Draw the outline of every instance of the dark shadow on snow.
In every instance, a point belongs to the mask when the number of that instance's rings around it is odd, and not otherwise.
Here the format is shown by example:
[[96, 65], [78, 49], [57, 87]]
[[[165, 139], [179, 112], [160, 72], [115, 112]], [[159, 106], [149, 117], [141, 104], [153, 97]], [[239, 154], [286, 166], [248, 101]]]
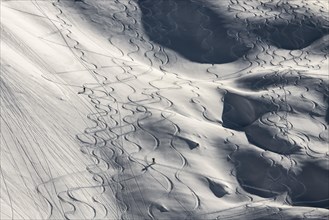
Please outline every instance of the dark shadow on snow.
[[250, 125], [262, 115], [268, 112], [275, 110], [275, 107], [268, 103], [261, 102], [244, 96], [228, 92], [224, 98], [224, 107], [222, 117], [224, 127], [236, 130], [243, 131], [246, 127]]
[[[219, 64], [232, 62], [240, 58], [250, 50], [244, 43], [239, 41], [228, 35], [228, 23], [232, 23], [223, 15], [215, 11], [201, 2], [190, 0], [138, 0], [137, 2], [142, 14], [142, 24], [150, 40], [160, 45], [173, 50], [190, 61], [201, 63], [212, 63]], [[277, 22], [270, 24], [266, 22], [262, 24], [254, 24], [250, 23], [242, 29], [240, 33], [247, 32], [255, 34], [264, 41], [279, 48], [293, 50], [305, 48], [328, 33], [328, 26], [317, 23], [310, 18], [307, 19], [296, 15], [294, 20], [286, 20], [278, 18]], [[280, 7], [272, 10], [277, 10], [282, 11]]]
[[265, 10], [275, 11], [279, 15], [275, 23], [270, 25], [266, 22], [254, 29], [252, 32], [255, 33], [270, 44], [275, 46], [279, 48], [290, 50], [295, 50], [302, 49], [310, 45], [317, 40], [328, 34], [329, 32], [328, 22], [323, 20], [319, 17], [316, 17], [317, 15], [310, 17], [308, 13], [301, 10], [296, 10], [296, 6], [293, 8], [289, 1], [285, 2], [282, 1], [280, 4], [266, 3], [261, 4]]
[[292, 205], [299, 206], [307, 206], [321, 208], [329, 208], [329, 192], [328, 183], [329, 179], [328, 170], [325, 165], [321, 165], [315, 162], [311, 162], [299, 165], [301, 169], [298, 173], [292, 172], [279, 165], [274, 165], [267, 159], [256, 152], [249, 150], [241, 150], [236, 153], [234, 157], [236, 168], [236, 172], [237, 178], [242, 188], [249, 193], [265, 198], [269, 198], [281, 195], [286, 192]]
[[149, 170], [147, 169], [156, 163], [154, 162], [152, 162], [152, 163], [146, 166], [141, 170], [144, 171]]
[[287, 23], [283, 22], [280, 24], [271, 25], [267, 25], [252, 31], [270, 44], [275, 46], [279, 48], [290, 50], [295, 50], [302, 49], [310, 45], [317, 40], [328, 34], [328, 29], [320, 26], [317, 26], [311, 22], [307, 20], [300, 20], [302, 21]]
[[206, 178], [208, 182], [209, 186], [209, 188], [216, 197], [220, 198], [224, 196], [229, 193], [225, 190], [225, 186], [221, 185], [221, 184], [214, 181], [208, 178]]
[[216, 63], [218, 64], [232, 62], [243, 56], [250, 49], [227, 34], [228, 30], [226, 24], [225, 18], [202, 4], [191, 0], [139, 0], [138, 3], [142, 13], [142, 23], [146, 33], [151, 40], [156, 43], [173, 50], [189, 60], [200, 63]]

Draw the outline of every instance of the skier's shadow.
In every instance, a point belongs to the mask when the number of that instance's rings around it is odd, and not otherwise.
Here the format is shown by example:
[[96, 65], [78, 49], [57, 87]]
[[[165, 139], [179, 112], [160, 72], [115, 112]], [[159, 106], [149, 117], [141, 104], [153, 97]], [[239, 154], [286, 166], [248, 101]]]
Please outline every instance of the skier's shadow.
[[153, 163], [151, 164], [150, 164], [146, 166], [142, 169], [142, 171], [146, 171], [147, 169], [153, 165], [155, 164]]
[[155, 160], [156, 159], [152, 158], [152, 163], [146, 166], [141, 170], [144, 171], [145, 171], [150, 167], [155, 164]]

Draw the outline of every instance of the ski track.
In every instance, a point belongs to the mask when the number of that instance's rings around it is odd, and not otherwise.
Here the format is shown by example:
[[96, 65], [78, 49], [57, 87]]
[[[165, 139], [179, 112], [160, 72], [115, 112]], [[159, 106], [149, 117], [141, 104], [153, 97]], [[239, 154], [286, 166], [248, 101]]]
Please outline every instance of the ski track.
[[[79, 108], [71, 99], [72, 94], [88, 110], [76, 116], [87, 125], [77, 133], [72, 134], [73, 128], [67, 128], [73, 142], [64, 141], [56, 145], [58, 138], [44, 132], [44, 122], [35, 116], [29, 118], [30, 110], [15, 100], [14, 91], [26, 92], [37, 105], [43, 102], [32, 88], [20, 88], [16, 85], [9, 66], [1, 67], [1, 101], [6, 104], [5, 114], [1, 114], [1, 130], [7, 131], [1, 135], [1, 157], [7, 157], [6, 162], [1, 163], [1, 219], [226, 219], [285, 219], [292, 217], [324, 219], [328, 217], [328, 199], [317, 194], [308, 201], [310, 183], [303, 178], [301, 170], [310, 163], [317, 167], [323, 161], [328, 162], [329, 151], [322, 148], [328, 139], [328, 93], [329, 83], [325, 69], [328, 58], [325, 49], [313, 50], [299, 31], [305, 26], [302, 19], [310, 19], [311, 25], [327, 27], [319, 32], [328, 36], [328, 17], [323, 16], [328, 7], [319, 0], [310, 1], [300, 0], [301, 4], [280, 0], [231, 0], [223, 1], [232, 21], [237, 22], [237, 27], [231, 27], [227, 33], [229, 37], [247, 45], [250, 51], [237, 59], [245, 66], [231, 74], [225, 74], [217, 64], [203, 64], [199, 69], [200, 79], [174, 66], [183, 58], [172, 50], [151, 40], [140, 23], [142, 10], [146, 18], [157, 17], [166, 0], [160, 0], [154, 3], [158, 10], [145, 7], [150, 0], [113, 0], [107, 12], [103, 2], [83, 1], [45, 1], [32, 0], [25, 2], [41, 14], [28, 13], [45, 21], [52, 31], [38, 39], [54, 47], [66, 48], [68, 54], [90, 80], [80, 84], [72, 84], [67, 76], [75, 71], [57, 71], [42, 55], [7, 26], [1, 23], [2, 41], [14, 48], [18, 54], [22, 54], [43, 73], [41, 77], [58, 88], [74, 111], [79, 112]], [[208, 185], [199, 185], [210, 173], [199, 171], [192, 154], [201, 154], [211, 150], [222, 158], [225, 153], [227, 161], [219, 164], [227, 164], [225, 184], [229, 185], [227, 195], [215, 199]], [[210, 49], [200, 57], [205, 61], [210, 60], [216, 48], [211, 42], [216, 33], [208, 25], [212, 19], [201, 7], [193, 13], [201, 18], [200, 31], [205, 35], [200, 46]], [[54, 149], [58, 146], [63, 154], [72, 155], [67, 146], [73, 143], [78, 146], [80, 155], [77, 160], [85, 159], [78, 169], [64, 164], [60, 173], [52, 162], [61, 156]], [[84, 16], [95, 27], [103, 26], [103, 36], [109, 45], [104, 48], [77, 23]], [[252, 169], [250, 161], [243, 159], [250, 155], [260, 161], [259, 175], [263, 175], [264, 185], [242, 172], [248, 165]], [[200, 133], [199, 137], [193, 136], [189, 121], [190, 114], [179, 110], [179, 106], [193, 107], [193, 116], [201, 126], [194, 131]], [[268, 29], [289, 40], [293, 49], [280, 48], [280, 42], [275, 42], [266, 35]], [[153, 26], [147, 23], [151, 32], [169, 45], [175, 44], [172, 39], [166, 39], [157, 30], [166, 30], [167, 26], [160, 22]], [[199, 141], [197, 151], [185, 147], [190, 144], [181, 145], [180, 137]], [[308, 123], [320, 125], [310, 132], [298, 125], [297, 115]], [[4, 6], [16, 13], [29, 14], [17, 9], [16, 0], [3, 1]], [[180, 6], [177, 2], [168, 0], [172, 9], [163, 16], [170, 18], [175, 16]], [[55, 112], [52, 129], [62, 129], [60, 125], [55, 125], [56, 117], [73, 127], [70, 121]], [[35, 213], [26, 212], [18, 200], [25, 197]], [[272, 134], [271, 139], [265, 147], [255, 129], [265, 135]], [[216, 117], [220, 110], [211, 108], [216, 100], [224, 109], [221, 117]], [[50, 114], [51, 104], [40, 104], [42, 110]], [[206, 95], [210, 87], [217, 96], [215, 101]], [[236, 45], [232, 45], [228, 53], [237, 58]], [[218, 129], [218, 138], [202, 129]], [[238, 101], [247, 103], [249, 110], [241, 111]], [[168, 32], [179, 32], [178, 24], [174, 24]], [[273, 148], [284, 143], [290, 148], [283, 150]], [[286, 28], [297, 26], [295, 31], [287, 33]], [[56, 42], [47, 38], [54, 35], [60, 38]], [[254, 31], [264, 28], [264, 37]], [[21, 186], [15, 187], [12, 175], [17, 175], [15, 181]], [[312, 106], [308, 110], [297, 101]], [[276, 26], [275, 21], [279, 21], [286, 26]], [[89, 49], [86, 42], [91, 42], [95, 45]], [[265, 105], [264, 109], [257, 110], [257, 105]], [[211, 178], [220, 180], [224, 174]], [[226, 204], [214, 206], [214, 201]], [[41, 145], [55, 146], [52, 150]], [[23, 97], [24, 102], [29, 102], [29, 98]], [[54, 131], [59, 137], [64, 134]], [[88, 15], [83, 10], [93, 12]], [[2, 207], [8, 207], [5, 212]]]

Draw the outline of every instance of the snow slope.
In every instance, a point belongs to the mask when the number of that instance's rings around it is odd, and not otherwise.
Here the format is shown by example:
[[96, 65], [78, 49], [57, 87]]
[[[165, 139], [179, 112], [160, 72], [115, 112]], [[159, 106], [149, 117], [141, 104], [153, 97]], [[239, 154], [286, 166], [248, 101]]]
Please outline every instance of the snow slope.
[[1, 0], [1, 170], [0, 219], [327, 219], [329, 215], [329, 131], [329, 69], [329, 6], [327, 0], [101, 0]]

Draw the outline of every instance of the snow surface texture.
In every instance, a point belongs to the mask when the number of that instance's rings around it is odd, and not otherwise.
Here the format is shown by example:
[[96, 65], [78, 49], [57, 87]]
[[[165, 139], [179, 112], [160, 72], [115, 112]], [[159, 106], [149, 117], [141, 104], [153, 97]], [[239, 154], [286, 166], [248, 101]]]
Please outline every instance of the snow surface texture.
[[329, 157], [328, 140], [329, 106], [328, 92], [329, 8], [327, 0], [64, 0], [1, 0], [1, 11], [1, 219], [247, 219], [328, 219], [329, 196], [328, 181]]

